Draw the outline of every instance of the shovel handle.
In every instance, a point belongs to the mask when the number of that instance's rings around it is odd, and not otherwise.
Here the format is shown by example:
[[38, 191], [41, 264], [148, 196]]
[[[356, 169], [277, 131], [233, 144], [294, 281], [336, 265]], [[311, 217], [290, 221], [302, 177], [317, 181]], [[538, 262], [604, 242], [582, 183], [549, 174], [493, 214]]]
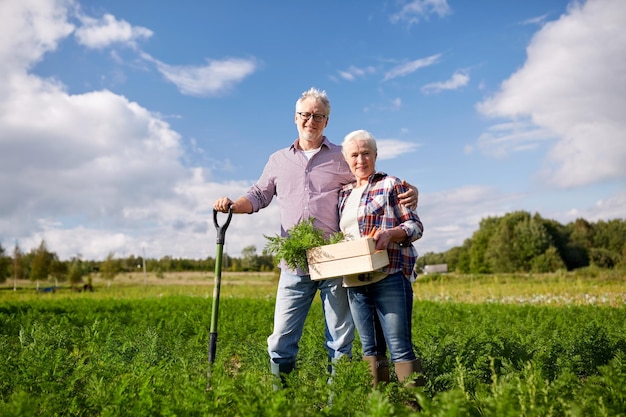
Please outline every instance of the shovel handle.
[[216, 229], [217, 233], [217, 239], [216, 244], [224, 244], [225, 236], [226, 231], [229, 225], [232, 218], [232, 209], [229, 205], [228, 216], [226, 221], [221, 227], [218, 223], [217, 216], [218, 211], [214, 209], [213, 214], [214, 225]]

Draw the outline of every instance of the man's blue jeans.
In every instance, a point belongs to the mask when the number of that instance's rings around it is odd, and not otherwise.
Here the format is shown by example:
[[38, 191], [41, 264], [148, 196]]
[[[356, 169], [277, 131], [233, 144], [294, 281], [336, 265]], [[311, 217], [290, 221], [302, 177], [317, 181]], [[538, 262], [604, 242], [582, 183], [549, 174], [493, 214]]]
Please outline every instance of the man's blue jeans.
[[271, 362], [277, 364], [284, 364], [295, 363], [299, 348], [299, 342], [301, 338], [305, 321], [317, 291], [319, 290], [325, 319], [325, 326], [326, 346], [330, 360], [335, 360], [345, 355], [352, 357], [352, 345], [354, 338], [354, 326], [347, 297], [347, 291], [342, 286], [342, 278], [317, 281], [311, 280], [309, 275], [299, 276], [283, 270], [280, 276], [276, 299], [274, 318], [274, 329], [268, 340], [268, 350]]
[[[411, 283], [399, 272], [391, 275], [378, 282], [362, 286], [348, 288], [348, 296], [351, 310], [362, 344], [363, 356], [377, 356], [381, 354], [381, 343], [386, 342], [389, 349], [392, 362], [400, 362], [411, 361], [416, 359], [412, 344], [412, 335], [411, 328], [412, 320], [413, 292]], [[376, 314], [380, 322], [380, 326], [376, 326]], [[379, 333], [381, 328], [384, 334], [384, 341]]]

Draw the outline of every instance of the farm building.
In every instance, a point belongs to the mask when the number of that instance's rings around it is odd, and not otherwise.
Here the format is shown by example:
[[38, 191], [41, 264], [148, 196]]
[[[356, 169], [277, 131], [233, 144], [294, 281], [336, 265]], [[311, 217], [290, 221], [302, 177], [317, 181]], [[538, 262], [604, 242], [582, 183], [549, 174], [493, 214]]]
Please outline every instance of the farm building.
[[424, 274], [435, 273], [446, 273], [448, 272], [448, 268], [447, 264], [433, 264], [431, 265], [425, 265], [424, 268]]

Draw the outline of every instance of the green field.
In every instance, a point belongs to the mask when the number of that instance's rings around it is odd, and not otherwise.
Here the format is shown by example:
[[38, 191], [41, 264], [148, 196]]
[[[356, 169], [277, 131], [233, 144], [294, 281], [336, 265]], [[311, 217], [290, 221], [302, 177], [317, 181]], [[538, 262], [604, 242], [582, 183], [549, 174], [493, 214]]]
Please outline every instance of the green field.
[[[411, 400], [420, 399], [423, 416], [626, 416], [626, 289], [624, 277], [593, 271], [535, 276], [427, 276], [415, 283], [414, 346], [424, 361], [427, 387], [410, 391], [393, 383], [373, 393], [369, 387], [367, 366], [359, 360], [339, 364], [332, 385], [327, 383], [321, 307], [316, 302], [306, 324], [297, 370], [287, 390], [273, 392], [265, 343], [271, 329], [276, 277], [272, 274], [223, 274], [216, 360], [209, 374], [207, 351], [213, 288], [213, 274], [168, 274], [161, 278], [139, 274], [119, 276], [110, 284], [94, 277], [94, 292], [77, 292], [63, 287], [52, 293], [38, 293], [31, 282], [6, 282], [0, 290], [0, 416], [144, 416], [148, 415], [209, 416], [404, 416], [414, 414]], [[354, 357], [361, 356], [358, 340]]]

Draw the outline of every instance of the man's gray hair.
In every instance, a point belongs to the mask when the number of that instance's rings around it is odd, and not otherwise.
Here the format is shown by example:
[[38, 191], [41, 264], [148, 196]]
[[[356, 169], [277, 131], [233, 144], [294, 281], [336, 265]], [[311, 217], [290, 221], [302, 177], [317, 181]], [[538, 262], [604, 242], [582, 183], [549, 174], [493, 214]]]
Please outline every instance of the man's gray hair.
[[331, 107], [330, 102], [325, 90], [318, 90], [317, 88], [311, 87], [310, 89], [302, 93], [302, 96], [297, 100], [296, 105], [296, 112], [299, 112], [300, 105], [303, 101], [307, 99], [311, 99], [315, 100], [319, 102], [324, 106], [326, 110], [325, 114], [328, 116], [330, 115]]

